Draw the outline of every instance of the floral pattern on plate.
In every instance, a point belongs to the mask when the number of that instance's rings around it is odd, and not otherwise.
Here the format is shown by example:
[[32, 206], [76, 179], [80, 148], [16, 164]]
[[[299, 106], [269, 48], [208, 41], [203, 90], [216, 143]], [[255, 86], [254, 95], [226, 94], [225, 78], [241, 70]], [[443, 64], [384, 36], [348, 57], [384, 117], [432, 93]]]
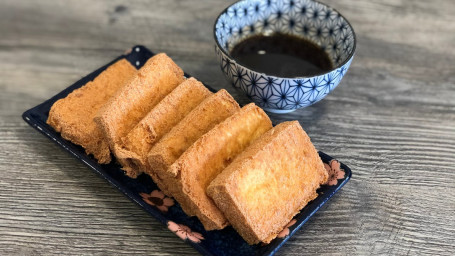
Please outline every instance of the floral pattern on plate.
[[291, 227], [297, 222], [296, 219], [292, 219], [285, 227], [277, 236], [277, 238], [283, 238], [287, 237], [290, 233], [290, 229], [289, 228]]
[[197, 232], [193, 232], [189, 227], [181, 224], [178, 224], [172, 221], [169, 221], [167, 225], [169, 230], [173, 232], [183, 240], [188, 240], [195, 243], [200, 243], [204, 238], [201, 234]]
[[324, 166], [327, 171], [329, 175], [328, 181], [327, 181], [325, 185], [326, 185], [332, 186], [337, 185], [339, 179], [344, 179], [345, 175], [345, 171], [342, 169], [339, 161], [335, 159], [333, 159], [328, 163], [324, 163]]
[[157, 190], [153, 190], [150, 194], [144, 193], [140, 193], [141, 196], [144, 201], [148, 204], [157, 207], [160, 211], [164, 213], [168, 212], [169, 207], [170, 207], [174, 205], [174, 201], [172, 198], [166, 197], [162, 191]]

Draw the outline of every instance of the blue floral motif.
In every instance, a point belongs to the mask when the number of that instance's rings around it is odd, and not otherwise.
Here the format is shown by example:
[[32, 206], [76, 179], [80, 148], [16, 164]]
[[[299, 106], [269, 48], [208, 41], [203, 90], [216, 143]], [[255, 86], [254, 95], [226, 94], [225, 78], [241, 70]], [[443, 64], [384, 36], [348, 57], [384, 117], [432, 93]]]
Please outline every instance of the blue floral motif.
[[[218, 43], [216, 49], [222, 71], [235, 87], [243, 91], [256, 103], [267, 110], [291, 111], [301, 107], [308, 106], [322, 99], [337, 86], [346, 72], [353, 58], [355, 49], [355, 39], [354, 32], [348, 22], [335, 10], [321, 3], [310, 0], [246, 0], [235, 3], [231, 6], [217, 19], [215, 27], [215, 36]], [[273, 32], [273, 31], [301, 36], [315, 43], [325, 50], [335, 67], [333, 71], [312, 77], [282, 78], [270, 76], [253, 71], [230, 59], [229, 53], [238, 42], [253, 35]]]
[[289, 0], [285, 0], [284, 2], [288, 9], [290, 13], [295, 13], [299, 11], [299, 9], [300, 5], [298, 4], [302, 1]]
[[303, 87], [305, 83], [308, 83], [308, 80], [291, 80], [290, 85], [290, 87], [294, 87], [294, 93], [292, 96], [295, 104], [300, 105], [304, 104], [303, 97], [305, 93], [303, 90]]
[[338, 28], [338, 22], [331, 19], [327, 19], [329, 20], [324, 19], [321, 23], [322, 23], [323, 29], [323, 35], [328, 38], [332, 38], [334, 40], [333, 36], [337, 33], [339, 33]]
[[337, 80], [337, 78], [336, 73], [332, 72], [325, 75], [323, 80], [326, 84], [327, 89], [328, 87], [327, 93], [334, 89], [334, 86]]
[[323, 42], [326, 37], [324, 37], [324, 29], [323, 22], [319, 20], [315, 20], [317, 21], [312, 22], [312, 26], [310, 28], [309, 36], [315, 40], [318, 44], [322, 44], [320, 43]]
[[261, 85], [261, 76], [255, 72], [247, 72], [246, 77], [246, 79], [244, 85], [246, 88], [243, 90], [247, 92], [247, 96], [250, 97], [258, 93], [261, 94], [261, 90], [259, 86]]
[[[315, 2], [311, 1], [306, 1], [306, 3], [301, 8], [301, 12], [303, 16], [302, 18], [304, 18], [308, 20], [315, 20], [318, 18], [319, 14], [319, 8], [317, 8], [317, 4]], [[315, 13], [316, 11], [316, 15]], [[305, 10], [307, 11], [304, 11]]]
[[236, 66], [235, 72], [233, 75], [233, 82], [235, 87], [240, 88], [243, 83], [244, 85], [244, 81], [247, 81], [246, 74], [246, 70], [245, 70], [239, 66]]

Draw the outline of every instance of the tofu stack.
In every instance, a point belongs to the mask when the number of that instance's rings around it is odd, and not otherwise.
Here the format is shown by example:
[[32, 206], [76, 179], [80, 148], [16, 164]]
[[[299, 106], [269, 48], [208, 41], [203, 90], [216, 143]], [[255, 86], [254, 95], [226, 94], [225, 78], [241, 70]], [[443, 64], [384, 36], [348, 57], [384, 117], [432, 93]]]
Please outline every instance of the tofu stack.
[[151, 149], [148, 155], [148, 161], [150, 168], [146, 171], [154, 180], [155, 182], [164, 193], [172, 196], [170, 189], [174, 184], [168, 174], [167, 170], [194, 142], [218, 124], [241, 109], [238, 104], [226, 90], [221, 90], [204, 100], [180, 122]]
[[221, 229], [228, 225], [228, 222], [224, 215], [207, 195], [206, 190], [209, 185], [236, 157], [241, 152], [254, 141], [263, 134], [272, 128], [272, 123], [264, 111], [252, 103], [247, 105], [240, 110], [229, 117], [202, 136], [190, 147], [166, 170], [169, 184], [168, 188], [170, 193], [180, 204], [183, 210], [190, 216], [194, 215], [198, 217], [204, 226], [206, 230]]
[[166, 195], [174, 197], [187, 215], [198, 217], [206, 230], [222, 229], [231, 224], [249, 244], [269, 243], [306, 204], [317, 196], [316, 190], [327, 181], [328, 175], [319, 156], [310, 139], [297, 121], [283, 123], [274, 127], [264, 111], [252, 103], [241, 108], [225, 89], [214, 94], [194, 78], [185, 78], [181, 69], [166, 54], [158, 54], [147, 61], [138, 72], [124, 59], [114, 64], [92, 81], [53, 105], [47, 122], [64, 137], [85, 148], [87, 154], [91, 154], [101, 163], [109, 163], [112, 153], [127, 175], [133, 179], [143, 173], [150, 175], [153, 180]]
[[122, 140], [121, 144], [122, 152], [116, 156], [122, 164], [123, 162], [123, 168], [130, 177], [136, 177], [143, 172], [151, 172], [146, 160], [147, 156], [154, 144], [158, 141], [204, 100], [212, 94], [202, 83], [193, 78], [189, 78], [179, 85], [153, 108]]
[[[122, 141], [137, 124], [166, 96], [184, 81], [183, 71], [165, 54], [161, 53], [156, 55], [149, 59], [133, 78], [121, 88], [117, 91], [115, 95], [108, 100], [93, 119], [97, 125], [104, 133], [109, 145], [110, 149], [122, 166], [127, 167], [128, 163], [125, 159], [124, 147]], [[134, 177], [134, 173], [127, 173]]]

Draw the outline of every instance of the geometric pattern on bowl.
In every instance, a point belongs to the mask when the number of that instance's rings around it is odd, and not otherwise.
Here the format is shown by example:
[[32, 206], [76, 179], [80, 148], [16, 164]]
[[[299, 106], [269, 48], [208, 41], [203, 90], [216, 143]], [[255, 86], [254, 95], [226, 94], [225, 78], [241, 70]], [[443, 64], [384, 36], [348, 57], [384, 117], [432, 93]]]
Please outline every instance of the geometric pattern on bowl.
[[[337, 86], [348, 69], [352, 61], [356, 46], [355, 34], [349, 22], [336, 10], [324, 4], [310, 0], [244, 0], [236, 3], [225, 9], [217, 19], [214, 28], [214, 33], [216, 44], [215, 49], [222, 71], [234, 87], [240, 89], [257, 104], [268, 111], [282, 113], [292, 111], [299, 108], [308, 106], [322, 99]], [[305, 38], [319, 46], [326, 52], [334, 65], [334, 69], [329, 72], [310, 77], [281, 78], [256, 72], [234, 61], [229, 53], [237, 43], [249, 37], [260, 34], [269, 35], [278, 32]]]

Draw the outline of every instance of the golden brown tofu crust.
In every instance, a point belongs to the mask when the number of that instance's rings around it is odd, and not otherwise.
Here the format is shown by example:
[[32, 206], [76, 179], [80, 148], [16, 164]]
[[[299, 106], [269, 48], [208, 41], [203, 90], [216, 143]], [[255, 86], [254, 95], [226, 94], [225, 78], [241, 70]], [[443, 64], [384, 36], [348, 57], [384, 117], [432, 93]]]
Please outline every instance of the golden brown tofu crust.
[[226, 90], [222, 89], [209, 97], [202, 102], [194, 109], [168, 133], [159, 141], [153, 146], [148, 155], [149, 168], [145, 170], [154, 180], [160, 188], [165, 194], [170, 195], [168, 187], [174, 185], [169, 180], [170, 176], [167, 170], [185, 151], [189, 147], [199, 138], [211, 129], [216, 125], [235, 113], [240, 109], [238, 104]]
[[190, 147], [179, 158], [168, 170], [174, 177], [174, 185], [169, 187], [171, 195], [180, 203], [183, 210], [190, 216], [195, 215], [200, 219], [206, 230], [222, 229], [228, 225], [228, 222], [224, 215], [206, 194], [206, 188], [215, 177], [232, 162], [232, 160], [252, 142], [260, 136], [272, 128], [272, 124], [269, 118], [262, 109], [252, 103], [245, 106], [240, 110], [216, 126], [200, 138]]
[[161, 53], [150, 58], [128, 84], [121, 88], [100, 110], [94, 119], [99, 128], [103, 131], [107, 139], [110, 148], [118, 160], [121, 160], [123, 151], [120, 145], [121, 139], [126, 136], [143, 117], [168, 94], [182, 82], [184, 81], [183, 72], [166, 54]]
[[327, 181], [328, 175], [318, 154], [310, 140], [297, 121], [283, 123], [270, 130], [254, 142], [243, 152], [219, 175], [214, 179], [207, 189], [207, 194], [213, 199], [215, 203], [223, 212], [232, 225], [249, 244], [255, 244], [260, 242], [269, 243], [306, 204], [317, 197], [316, 189]]
[[70, 141], [83, 147], [87, 154], [91, 154], [96, 158], [99, 163], [104, 164], [111, 162], [110, 152], [108, 144], [102, 132], [96, 125], [93, 119], [100, 108], [122, 87], [137, 73], [137, 69], [133, 66], [125, 59], [121, 59], [110, 66], [92, 81], [70, 93], [68, 96], [55, 102], [51, 108], [47, 122], [51, 126], [58, 132], [60, 132], [62, 137]]
[[121, 145], [125, 152], [121, 155], [120, 162], [125, 164], [123, 168], [128, 176], [135, 178], [145, 170], [148, 165], [146, 159], [148, 153], [156, 141], [158, 141], [186, 116], [186, 115], [204, 100], [212, 94], [202, 83], [193, 78], [189, 78], [183, 82], [154, 107], [122, 140]]

